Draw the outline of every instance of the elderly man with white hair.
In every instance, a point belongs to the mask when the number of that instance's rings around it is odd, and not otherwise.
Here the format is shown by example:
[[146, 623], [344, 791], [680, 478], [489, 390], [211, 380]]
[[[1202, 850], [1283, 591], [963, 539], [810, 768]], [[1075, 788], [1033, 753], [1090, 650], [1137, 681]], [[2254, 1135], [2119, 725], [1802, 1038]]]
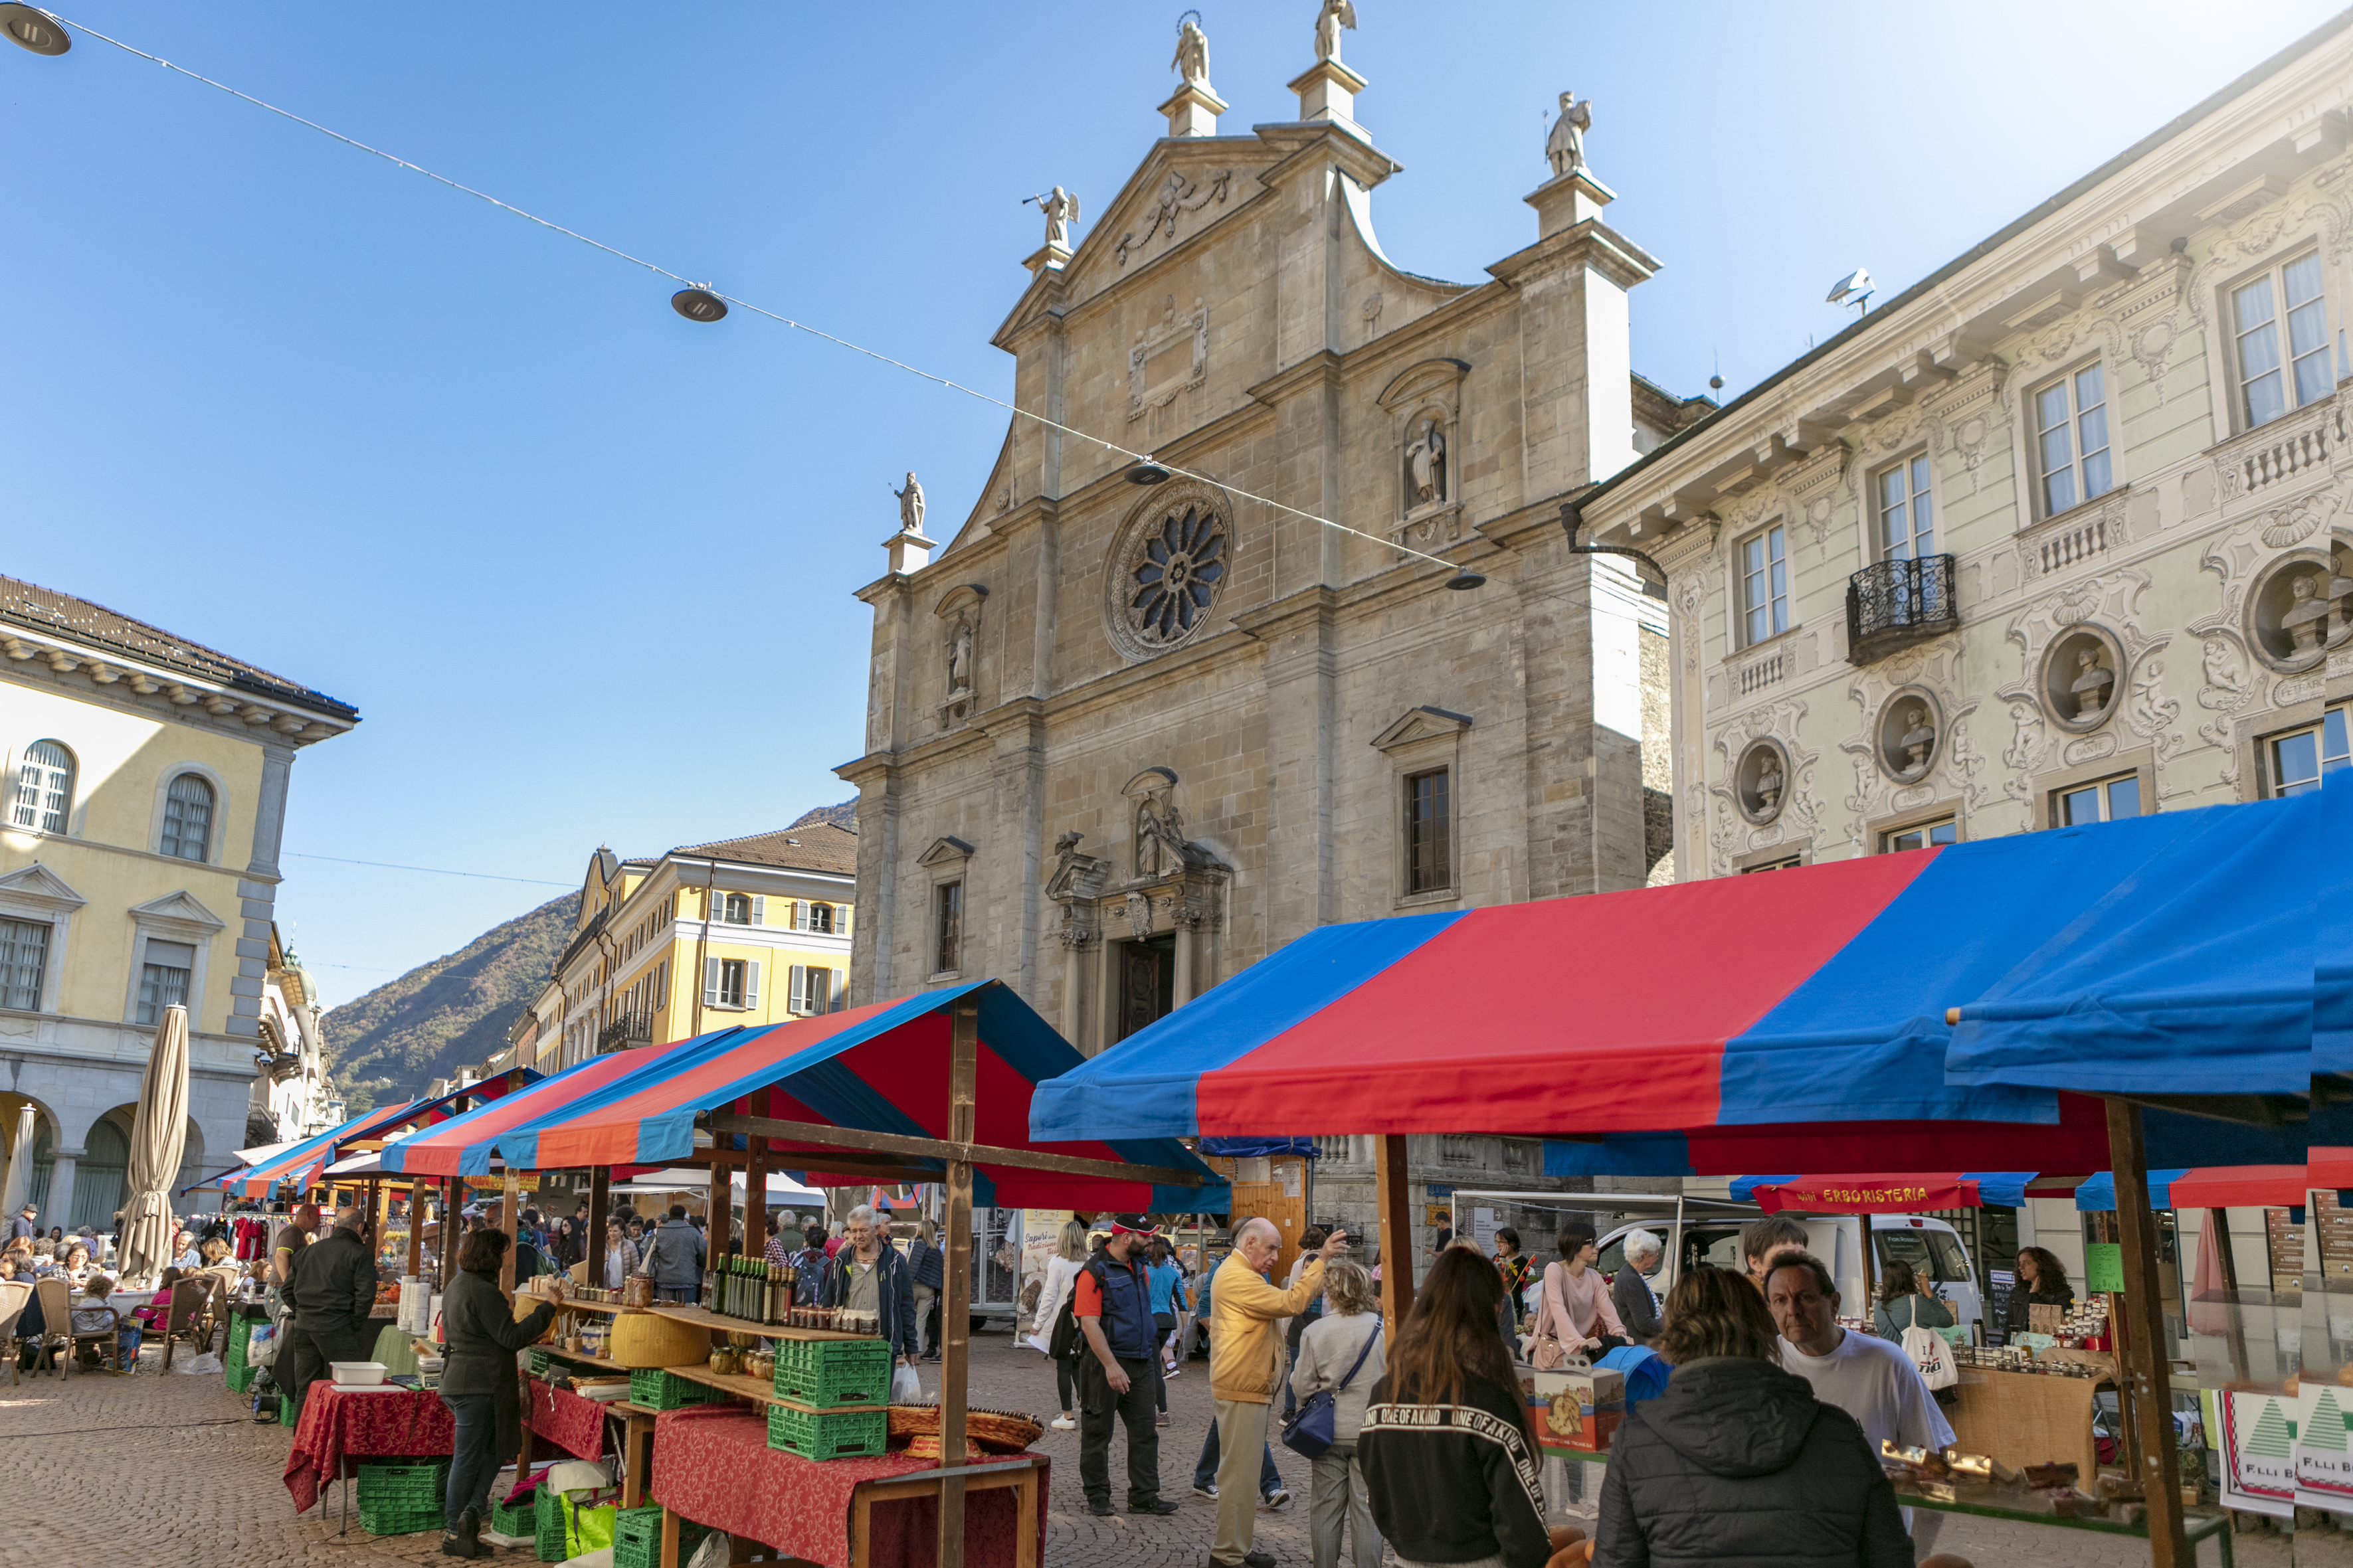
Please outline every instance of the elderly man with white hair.
[[885, 1227], [871, 1206], [863, 1204], [850, 1210], [845, 1220], [845, 1243], [826, 1265], [818, 1300], [819, 1306], [876, 1313], [881, 1336], [903, 1363], [913, 1365], [918, 1352], [912, 1270], [904, 1258], [889, 1241]]
[[1663, 1247], [1658, 1236], [1640, 1228], [1629, 1232], [1623, 1241], [1625, 1266], [1619, 1269], [1611, 1286], [1612, 1304], [1630, 1339], [1638, 1344], [1646, 1344], [1657, 1337], [1662, 1328], [1660, 1303], [1647, 1279], [1657, 1274], [1663, 1258]]
[[1258, 1216], [1235, 1227], [1233, 1249], [1212, 1278], [1210, 1381], [1220, 1453], [1216, 1533], [1209, 1558], [1219, 1568], [1273, 1568], [1274, 1557], [1254, 1549], [1255, 1474], [1266, 1445], [1270, 1402], [1289, 1372], [1282, 1321], [1299, 1315], [1322, 1290], [1324, 1262], [1346, 1250], [1346, 1233], [1335, 1227], [1288, 1291], [1276, 1289], [1265, 1276], [1281, 1253], [1282, 1234], [1271, 1221]]

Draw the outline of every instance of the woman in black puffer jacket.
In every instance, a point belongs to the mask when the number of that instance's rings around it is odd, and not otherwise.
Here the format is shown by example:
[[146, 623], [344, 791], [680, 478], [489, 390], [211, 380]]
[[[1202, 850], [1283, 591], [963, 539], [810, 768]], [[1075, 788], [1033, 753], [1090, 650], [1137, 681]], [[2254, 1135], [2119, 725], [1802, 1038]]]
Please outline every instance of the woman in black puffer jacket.
[[1891, 1486], [1852, 1415], [1816, 1399], [1809, 1382], [1779, 1369], [1777, 1333], [1756, 1287], [1731, 1271], [1703, 1268], [1687, 1272], [1672, 1291], [1657, 1351], [1675, 1367], [1665, 1394], [1630, 1411], [1618, 1434], [1607, 1466], [1593, 1563], [1599, 1568], [1909, 1568], [1915, 1556]]

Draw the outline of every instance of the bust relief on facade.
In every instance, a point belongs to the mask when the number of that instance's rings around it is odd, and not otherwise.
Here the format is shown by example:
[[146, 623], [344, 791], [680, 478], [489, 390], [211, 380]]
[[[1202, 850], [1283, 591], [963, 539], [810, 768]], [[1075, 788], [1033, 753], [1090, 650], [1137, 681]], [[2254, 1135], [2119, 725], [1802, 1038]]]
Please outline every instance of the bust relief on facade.
[[1920, 688], [1906, 688], [1892, 696], [1882, 710], [1876, 731], [1875, 756], [1883, 772], [1898, 784], [1910, 784], [1926, 777], [1936, 761], [1943, 723], [1940, 706], [1929, 693]]
[[1734, 800], [1742, 816], [1753, 825], [1763, 826], [1778, 818], [1787, 792], [1789, 769], [1788, 757], [1780, 743], [1768, 738], [1754, 742], [1741, 755], [1735, 773]]
[[1223, 498], [1212, 486], [1187, 484], [1157, 487], [1121, 531], [1110, 554], [1104, 607], [1107, 630], [1115, 647], [1131, 658], [1145, 658], [1185, 646], [1209, 627], [1231, 567], [1232, 537]]
[[2043, 651], [2036, 689], [2042, 709], [2054, 725], [2063, 731], [2081, 735], [2099, 728], [2115, 714], [2127, 661], [2121, 642], [2102, 625], [2081, 620], [2062, 629]]
[[2257, 581], [2248, 595], [2245, 608], [2247, 640], [2258, 658], [2274, 670], [2298, 673], [2321, 663], [2332, 643], [2342, 643], [2344, 607], [2351, 584], [2340, 588], [2344, 564], [2331, 550], [2307, 548], [2293, 551], [2278, 559]]

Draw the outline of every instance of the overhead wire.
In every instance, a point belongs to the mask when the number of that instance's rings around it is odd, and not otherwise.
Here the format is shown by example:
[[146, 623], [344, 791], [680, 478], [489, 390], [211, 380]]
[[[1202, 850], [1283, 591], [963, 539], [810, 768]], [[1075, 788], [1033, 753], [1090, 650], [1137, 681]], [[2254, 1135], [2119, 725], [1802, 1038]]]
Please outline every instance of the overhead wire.
[[1461, 564], [1236, 487], [1145, 453], [1133, 451], [1106, 439], [811, 325], [615, 247], [220, 81], [140, 48], [80, 22], [49, 11], [55, 20], [82, 34], [468, 195], [690, 289], [698, 289], [781, 324], [1094, 446], [1133, 463], [1152, 462], [1175, 476], [1214, 486], [1271, 509], [1461, 574], [1467, 570]]

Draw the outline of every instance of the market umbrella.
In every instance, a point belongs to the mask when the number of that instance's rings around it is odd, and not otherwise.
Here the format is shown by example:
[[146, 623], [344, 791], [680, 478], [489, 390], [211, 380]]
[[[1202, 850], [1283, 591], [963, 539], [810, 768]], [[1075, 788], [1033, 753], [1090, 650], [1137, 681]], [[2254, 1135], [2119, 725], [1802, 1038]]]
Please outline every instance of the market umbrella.
[[170, 1258], [174, 1226], [169, 1188], [179, 1169], [185, 1142], [189, 1091], [188, 1027], [185, 1007], [175, 1004], [164, 1009], [144, 1075], [130, 1141], [121, 1247], [126, 1278], [154, 1280]]
[[15, 1136], [8, 1148], [5, 1188], [0, 1188], [0, 1221], [14, 1217], [28, 1196], [33, 1150], [37, 1133], [37, 1112], [29, 1100], [20, 1108]]

